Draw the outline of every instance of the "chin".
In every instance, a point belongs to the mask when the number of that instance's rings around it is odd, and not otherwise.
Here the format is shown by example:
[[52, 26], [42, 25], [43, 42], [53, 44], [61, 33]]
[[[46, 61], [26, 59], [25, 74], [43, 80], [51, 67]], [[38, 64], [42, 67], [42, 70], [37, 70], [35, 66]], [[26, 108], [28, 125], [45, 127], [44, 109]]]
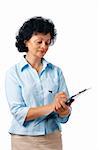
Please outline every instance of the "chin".
[[44, 55], [38, 55], [40, 56], [36, 56], [41, 59], [42, 57], [43, 59]]
[[36, 56], [40, 58], [43, 58], [46, 53], [45, 52], [41, 53], [43, 52], [39, 52]]

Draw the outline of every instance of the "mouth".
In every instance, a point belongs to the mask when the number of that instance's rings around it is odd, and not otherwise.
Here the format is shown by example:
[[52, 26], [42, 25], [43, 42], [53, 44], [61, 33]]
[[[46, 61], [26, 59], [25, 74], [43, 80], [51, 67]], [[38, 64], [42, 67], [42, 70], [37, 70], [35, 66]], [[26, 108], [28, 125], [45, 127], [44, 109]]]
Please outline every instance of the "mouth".
[[39, 52], [44, 53], [45, 53], [47, 52], [43, 50], [39, 50]]

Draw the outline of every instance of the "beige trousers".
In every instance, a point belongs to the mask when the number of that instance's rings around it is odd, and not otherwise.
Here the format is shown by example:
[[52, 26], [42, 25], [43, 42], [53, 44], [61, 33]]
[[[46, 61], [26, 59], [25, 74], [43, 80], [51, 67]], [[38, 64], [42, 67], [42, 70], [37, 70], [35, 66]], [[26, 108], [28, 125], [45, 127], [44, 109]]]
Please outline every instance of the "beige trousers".
[[10, 150], [62, 150], [62, 146], [61, 133], [60, 131], [56, 131], [47, 135], [41, 136], [25, 136], [15, 135], [11, 135], [11, 141], [12, 149]]

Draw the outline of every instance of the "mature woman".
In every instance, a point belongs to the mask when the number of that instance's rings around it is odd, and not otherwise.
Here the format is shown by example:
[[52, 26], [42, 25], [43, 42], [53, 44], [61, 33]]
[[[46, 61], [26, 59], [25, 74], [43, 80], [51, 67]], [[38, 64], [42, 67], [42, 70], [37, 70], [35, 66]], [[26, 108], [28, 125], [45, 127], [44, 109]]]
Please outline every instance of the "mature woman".
[[61, 129], [60, 123], [65, 123], [67, 122], [71, 112], [70, 106], [65, 105], [65, 102], [68, 97], [68, 92], [64, 78], [64, 77], [60, 68], [45, 60], [44, 57], [49, 48], [49, 46], [53, 44], [56, 38], [56, 30], [54, 25], [52, 21], [48, 19], [41, 17], [33, 17], [24, 23], [20, 29], [16, 38], [16, 46], [19, 52], [24, 52], [26, 53], [22, 58], [19, 63], [16, 64], [9, 69], [6, 74], [6, 79], [5, 84], [7, 100], [10, 108], [10, 110], [13, 116], [12, 124], [9, 132], [11, 135], [11, 140], [12, 150], [62, 150]]

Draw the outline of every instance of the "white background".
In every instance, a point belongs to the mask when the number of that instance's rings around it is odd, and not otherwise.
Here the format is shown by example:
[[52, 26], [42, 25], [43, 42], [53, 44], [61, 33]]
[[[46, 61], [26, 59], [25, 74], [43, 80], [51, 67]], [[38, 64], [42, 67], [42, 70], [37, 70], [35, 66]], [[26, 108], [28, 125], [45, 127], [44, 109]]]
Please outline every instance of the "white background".
[[10, 136], [8, 132], [11, 122], [11, 117], [5, 95], [4, 86], [5, 73], [8, 68], [19, 61], [23, 54], [19, 54], [17, 50], [14, 45], [15, 41], [15, 36], [18, 30], [23, 23], [25, 21], [29, 18], [35, 16], [41, 16], [46, 17], [52, 19], [56, 26], [58, 33], [57, 41], [49, 50], [46, 56], [45, 56], [47, 60], [62, 68], [67, 84], [70, 94], [71, 95], [83, 89], [88, 87], [92, 87], [92, 89], [81, 96], [72, 104], [72, 114], [67, 124], [62, 125], [63, 131], [63, 150], [99, 150], [98, 140], [99, 140], [99, 127], [98, 94], [98, 74], [99, 76], [98, 67], [98, 53], [98, 39], [99, 41], [98, 32], [99, 32], [98, 27], [99, 23], [98, 16], [98, 1], [94, 0], [48, 0], [34, 0], [15, 0], [2, 0], [0, 3], [0, 150], [10, 150]]

